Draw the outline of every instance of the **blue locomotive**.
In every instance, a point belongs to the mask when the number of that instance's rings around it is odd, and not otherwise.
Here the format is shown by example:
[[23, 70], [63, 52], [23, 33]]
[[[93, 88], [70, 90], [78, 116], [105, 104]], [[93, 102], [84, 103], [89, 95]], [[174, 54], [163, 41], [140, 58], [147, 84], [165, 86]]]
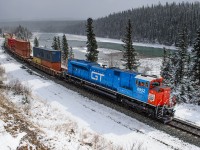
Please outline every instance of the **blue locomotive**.
[[94, 90], [97, 89], [101, 91], [111, 95], [121, 102], [130, 106], [133, 108], [142, 110], [154, 116], [159, 119], [163, 120], [164, 122], [168, 122], [172, 120], [174, 113], [173, 104], [170, 98], [170, 88], [162, 85], [163, 78], [158, 78], [154, 76], [146, 76], [136, 72], [126, 71], [116, 68], [108, 68], [102, 67], [98, 64], [82, 60], [68, 60], [68, 69], [65, 73], [67, 78], [71, 77], [70, 78], [84, 85], [92, 87]]

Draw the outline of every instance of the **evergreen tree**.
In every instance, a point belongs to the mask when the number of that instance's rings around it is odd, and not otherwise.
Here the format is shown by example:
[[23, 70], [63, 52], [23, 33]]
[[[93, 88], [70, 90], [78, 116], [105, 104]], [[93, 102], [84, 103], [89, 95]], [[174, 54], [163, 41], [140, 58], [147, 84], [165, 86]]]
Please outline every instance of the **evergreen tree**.
[[39, 42], [37, 38], [38, 37], [35, 37], [34, 42], [34, 47], [39, 47]]
[[172, 51], [167, 55], [166, 64], [164, 70], [164, 76], [163, 74], [164, 79], [164, 83], [168, 86], [173, 90], [175, 87], [176, 78], [175, 74], [178, 61], [177, 58], [177, 54], [178, 56], [177, 52], [172, 52]]
[[56, 36], [54, 36], [52, 46], [51, 46], [54, 50], [58, 50], [58, 45]]
[[87, 35], [87, 54], [85, 55], [87, 60], [93, 62], [97, 62], [98, 58], [98, 54], [100, 52], [96, 49], [98, 48], [97, 43], [94, 32], [93, 33], [93, 28], [92, 24], [93, 22], [92, 18], [88, 18], [87, 21], [86, 29]]
[[74, 57], [74, 55], [72, 47], [70, 47], [68, 58], [71, 59], [75, 58]]
[[184, 76], [187, 74], [188, 54], [188, 44], [187, 33], [186, 29], [187, 28], [183, 29], [183, 31], [179, 33], [179, 40], [177, 44], [178, 52], [178, 60], [179, 58], [178, 62], [177, 75], [177, 84], [180, 84], [183, 80]]
[[125, 44], [124, 46], [123, 44], [124, 50], [124, 56], [123, 54], [126, 63], [125, 64], [126, 69], [133, 70], [137, 71], [138, 66], [139, 66], [137, 58], [136, 60], [137, 54], [133, 46], [132, 41], [132, 27], [130, 19], [128, 21], [128, 26], [126, 27], [126, 31], [125, 36], [122, 40]]
[[64, 33], [62, 40], [62, 58], [65, 64], [66, 63], [66, 59], [67, 61], [69, 51], [67, 39]]
[[57, 42], [58, 50], [61, 50], [61, 44], [59, 36], [57, 38]]
[[166, 63], [170, 61], [168, 60], [167, 59], [168, 55], [167, 57], [167, 51], [165, 47], [163, 49], [163, 59], [161, 69], [161, 73], [160, 73], [163, 78], [166, 79], [168, 76], [169, 67], [168, 64], [170, 63]]
[[184, 102], [188, 102], [189, 98], [189, 91], [191, 84], [190, 85], [190, 80], [188, 72], [189, 72], [188, 66], [189, 60], [188, 45], [188, 41], [186, 28], [184, 28], [182, 32], [179, 33], [179, 39], [177, 44], [178, 48], [178, 61], [176, 71], [175, 73], [176, 77], [176, 89], [177, 93], [178, 101]]
[[13, 31], [15, 32], [13, 32], [18, 39], [27, 40], [29, 40], [31, 38], [32, 34], [28, 29], [23, 27], [20, 25]]
[[195, 83], [196, 84], [199, 86], [200, 86], [200, 27], [199, 30], [197, 32], [197, 37], [194, 44], [192, 51], [192, 59], [193, 65], [192, 69], [193, 77], [192, 75], [193, 80]]
[[194, 103], [198, 103], [200, 106], [200, 98], [199, 100], [200, 94], [200, 27], [199, 30], [197, 32], [197, 36], [192, 50], [191, 63], [192, 68], [191, 71], [192, 72], [191, 81], [193, 89], [191, 89], [192, 93], [191, 91], [192, 102]]

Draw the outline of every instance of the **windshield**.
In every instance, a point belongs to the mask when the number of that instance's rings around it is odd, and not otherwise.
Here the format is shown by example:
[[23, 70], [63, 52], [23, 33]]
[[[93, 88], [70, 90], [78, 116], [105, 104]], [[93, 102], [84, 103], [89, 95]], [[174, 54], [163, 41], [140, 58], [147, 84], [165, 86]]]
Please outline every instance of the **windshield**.
[[151, 84], [151, 88], [153, 88], [159, 86], [160, 86], [160, 82], [152, 82]]

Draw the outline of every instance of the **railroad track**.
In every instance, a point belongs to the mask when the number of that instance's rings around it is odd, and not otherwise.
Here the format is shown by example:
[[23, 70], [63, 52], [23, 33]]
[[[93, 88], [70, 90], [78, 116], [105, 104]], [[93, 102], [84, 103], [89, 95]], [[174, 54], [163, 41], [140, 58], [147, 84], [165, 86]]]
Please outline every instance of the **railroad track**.
[[197, 137], [198, 138], [200, 138], [200, 127], [190, 123], [184, 121], [176, 118], [174, 118], [170, 123], [169, 121], [168, 125], [175, 128], [183, 131]]

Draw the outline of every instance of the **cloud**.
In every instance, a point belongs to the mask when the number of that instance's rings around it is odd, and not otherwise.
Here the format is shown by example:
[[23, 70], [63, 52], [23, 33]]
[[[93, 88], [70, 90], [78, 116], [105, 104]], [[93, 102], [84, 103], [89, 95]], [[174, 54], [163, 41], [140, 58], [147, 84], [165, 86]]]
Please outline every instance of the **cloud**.
[[[0, 0], [0, 20], [4, 19], [20, 19], [24, 20], [39, 19], [65, 19], [69, 18], [74, 19], [85, 19], [89, 17], [95, 18], [102, 17], [114, 12], [117, 12], [133, 8], [142, 7], [140, 6], [147, 5], [156, 4], [159, 2], [156, 0], [103, 0]], [[175, 1], [173, 0], [160, 0], [161, 3], [166, 3], [166, 1], [171, 2]], [[176, 2], [180, 2], [184, 0], [182, 0], [176, 0]], [[191, 2], [196, 0], [190, 0], [190, 2]]]

